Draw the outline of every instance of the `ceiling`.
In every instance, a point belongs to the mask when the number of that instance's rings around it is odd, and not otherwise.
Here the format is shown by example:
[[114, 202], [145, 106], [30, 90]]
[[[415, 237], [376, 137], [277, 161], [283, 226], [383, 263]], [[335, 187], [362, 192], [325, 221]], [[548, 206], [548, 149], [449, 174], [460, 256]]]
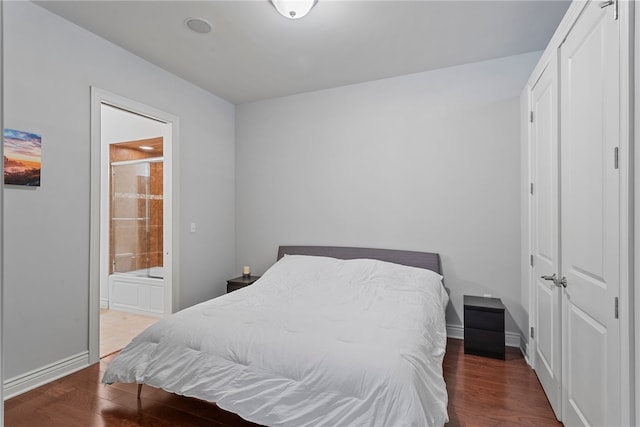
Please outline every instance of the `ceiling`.
[[[138, 154], [133, 158], [137, 159], [144, 158], [163, 157], [163, 140], [162, 136], [157, 138], [153, 138], [133, 141], [116, 143], [111, 143], [109, 147], [120, 148], [127, 150], [133, 150], [143, 154], [143, 155]], [[120, 160], [112, 156], [111, 161]], [[127, 156], [126, 160], [131, 160], [131, 157]]]
[[[569, 5], [569, 1], [560, 0], [438, 1], [320, 0], [306, 17], [291, 21], [279, 15], [268, 0], [201, 1], [132, 1], [100, 0], [68, 1], [42, 0], [35, 3], [167, 70], [235, 104], [243, 103], [408, 74], [544, 49]], [[191, 17], [203, 18], [214, 26], [209, 34], [198, 34], [188, 29], [184, 21]]]

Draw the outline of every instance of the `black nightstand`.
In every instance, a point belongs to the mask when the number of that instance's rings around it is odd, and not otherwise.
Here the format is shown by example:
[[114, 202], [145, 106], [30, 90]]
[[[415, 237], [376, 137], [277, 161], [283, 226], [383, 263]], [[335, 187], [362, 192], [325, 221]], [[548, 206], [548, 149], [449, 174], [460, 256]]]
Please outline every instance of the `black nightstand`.
[[260, 278], [260, 276], [253, 276], [253, 275], [246, 278], [242, 276], [233, 279], [227, 280], [227, 293], [240, 289], [244, 287], [252, 284]]
[[504, 325], [505, 307], [499, 298], [468, 296], [464, 295], [464, 350], [465, 354], [472, 354], [500, 359], [505, 359], [505, 332]]

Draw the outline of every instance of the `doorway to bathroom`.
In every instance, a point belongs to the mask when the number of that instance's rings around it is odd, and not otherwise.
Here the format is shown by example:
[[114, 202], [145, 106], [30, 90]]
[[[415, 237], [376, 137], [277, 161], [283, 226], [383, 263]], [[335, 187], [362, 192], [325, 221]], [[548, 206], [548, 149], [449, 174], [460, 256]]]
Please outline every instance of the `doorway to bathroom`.
[[134, 336], [172, 311], [174, 300], [173, 280], [175, 267], [174, 210], [173, 188], [175, 183], [172, 165], [175, 149], [177, 118], [149, 107], [92, 87], [92, 192], [92, 238], [90, 302], [90, 361], [95, 361], [124, 347]]
[[[109, 144], [109, 237], [108, 241], [109, 267], [107, 284], [101, 288], [100, 305], [100, 359], [121, 349], [137, 334], [155, 322], [163, 315], [164, 307], [163, 238], [163, 208], [164, 204], [163, 177], [164, 162], [163, 153], [164, 140], [162, 136], [166, 124], [153, 121], [146, 123], [149, 119], [102, 104], [102, 125], [107, 130], [102, 134]], [[159, 136], [138, 140], [118, 142], [119, 138], [137, 136], [141, 132]], [[125, 126], [127, 137], [121, 131], [126, 122], [132, 126]]]

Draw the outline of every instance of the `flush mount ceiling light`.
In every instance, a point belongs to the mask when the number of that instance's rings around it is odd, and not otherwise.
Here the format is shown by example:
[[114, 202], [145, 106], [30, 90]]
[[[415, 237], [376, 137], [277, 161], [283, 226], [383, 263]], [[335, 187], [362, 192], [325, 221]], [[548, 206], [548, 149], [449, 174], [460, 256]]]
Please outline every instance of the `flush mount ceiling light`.
[[187, 27], [193, 31], [197, 33], [204, 34], [209, 33], [212, 29], [212, 25], [204, 19], [198, 18], [187, 18], [184, 22]]
[[314, 7], [318, 0], [270, 0], [278, 12], [283, 16], [290, 19], [298, 19], [303, 17]]

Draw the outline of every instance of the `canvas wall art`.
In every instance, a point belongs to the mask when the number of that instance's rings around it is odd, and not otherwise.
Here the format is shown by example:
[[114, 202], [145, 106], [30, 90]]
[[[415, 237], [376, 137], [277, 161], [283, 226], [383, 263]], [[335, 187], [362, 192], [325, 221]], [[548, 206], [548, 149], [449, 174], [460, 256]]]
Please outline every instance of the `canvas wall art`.
[[41, 162], [41, 136], [33, 133], [11, 129], [4, 129], [4, 183], [12, 185], [40, 186]]

